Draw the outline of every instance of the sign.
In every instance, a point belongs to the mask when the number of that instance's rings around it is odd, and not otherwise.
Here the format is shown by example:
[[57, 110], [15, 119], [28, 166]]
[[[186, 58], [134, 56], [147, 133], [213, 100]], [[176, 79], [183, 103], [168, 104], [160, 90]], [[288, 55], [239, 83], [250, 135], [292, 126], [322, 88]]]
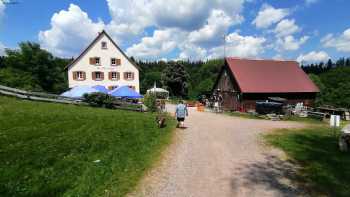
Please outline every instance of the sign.
[[340, 127], [340, 116], [338, 115], [331, 115], [330, 122], [330, 126], [333, 127]]

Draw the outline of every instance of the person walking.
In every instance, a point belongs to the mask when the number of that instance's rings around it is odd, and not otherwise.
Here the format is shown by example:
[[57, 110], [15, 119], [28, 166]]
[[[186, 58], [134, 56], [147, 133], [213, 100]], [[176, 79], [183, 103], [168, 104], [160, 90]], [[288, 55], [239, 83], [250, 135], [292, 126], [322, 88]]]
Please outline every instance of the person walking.
[[180, 101], [178, 105], [176, 106], [176, 110], [175, 115], [178, 122], [177, 126], [178, 128], [181, 127], [183, 128], [184, 126], [184, 121], [186, 116], [188, 116], [188, 112], [187, 107], [184, 103], [183, 101]]

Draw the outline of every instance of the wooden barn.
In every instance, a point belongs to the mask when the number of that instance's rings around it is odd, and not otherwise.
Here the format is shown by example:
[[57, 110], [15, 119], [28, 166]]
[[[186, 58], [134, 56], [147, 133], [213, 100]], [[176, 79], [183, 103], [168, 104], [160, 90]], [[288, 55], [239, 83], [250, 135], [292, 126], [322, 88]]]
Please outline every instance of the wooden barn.
[[255, 110], [256, 101], [260, 101], [267, 100], [272, 97], [285, 99], [288, 104], [295, 104], [302, 101], [307, 106], [313, 106], [316, 95], [319, 91], [318, 87], [311, 81], [306, 73], [301, 69], [296, 61], [263, 60], [232, 58], [225, 58], [225, 65], [223, 66], [213, 89], [213, 94], [218, 95], [222, 98], [222, 106], [223, 110], [241, 111]]

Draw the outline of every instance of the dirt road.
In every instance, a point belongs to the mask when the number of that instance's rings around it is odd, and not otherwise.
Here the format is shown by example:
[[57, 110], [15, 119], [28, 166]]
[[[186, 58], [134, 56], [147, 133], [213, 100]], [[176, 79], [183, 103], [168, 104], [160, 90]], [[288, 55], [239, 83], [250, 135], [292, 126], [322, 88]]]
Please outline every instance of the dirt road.
[[[165, 153], [163, 158], [159, 165], [149, 172], [144, 179], [137, 190], [131, 196], [180, 197], [215, 197], [238, 196], [299, 196], [303, 194], [293, 181], [294, 174], [296, 169], [292, 164], [284, 160], [284, 156], [281, 152], [264, 145], [259, 134], [273, 129], [280, 128], [302, 127], [304, 125], [296, 123], [276, 121], [254, 120], [232, 117], [225, 115], [206, 112], [196, 112], [194, 108], [189, 111], [190, 116], [186, 120], [185, 124], [187, 128], [183, 130], [178, 129], [176, 132], [176, 137], [175, 141]], [[169, 111], [173, 111], [173, 106], [169, 106]]]

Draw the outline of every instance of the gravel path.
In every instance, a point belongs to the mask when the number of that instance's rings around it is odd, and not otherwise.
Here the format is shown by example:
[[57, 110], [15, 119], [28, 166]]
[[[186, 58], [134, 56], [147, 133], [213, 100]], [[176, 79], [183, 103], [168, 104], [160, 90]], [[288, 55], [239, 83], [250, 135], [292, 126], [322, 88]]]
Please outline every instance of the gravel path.
[[[252, 196], [302, 196], [301, 190], [293, 184], [293, 180], [296, 169], [291, 163], [282, 158], [285, 158], [282, 152], [263, 145], [259, 134], [273, 129], [280, 128], [302, 127], [302, 124], [290, 122], [257, 120], [244, 119], [225, 115], [206, 112], [197, 112], [194, 107], [188, 111], [190, 115], [185, 122], [186, 129], [177, 129], [174, 142], [164, 154], [162, 161], [153, 169], [144, 178], [136, 191], [128, 196], [183, 197], [201, 197]], [[174, 106], [168, 106], [170, 112], [174, 112]]]

